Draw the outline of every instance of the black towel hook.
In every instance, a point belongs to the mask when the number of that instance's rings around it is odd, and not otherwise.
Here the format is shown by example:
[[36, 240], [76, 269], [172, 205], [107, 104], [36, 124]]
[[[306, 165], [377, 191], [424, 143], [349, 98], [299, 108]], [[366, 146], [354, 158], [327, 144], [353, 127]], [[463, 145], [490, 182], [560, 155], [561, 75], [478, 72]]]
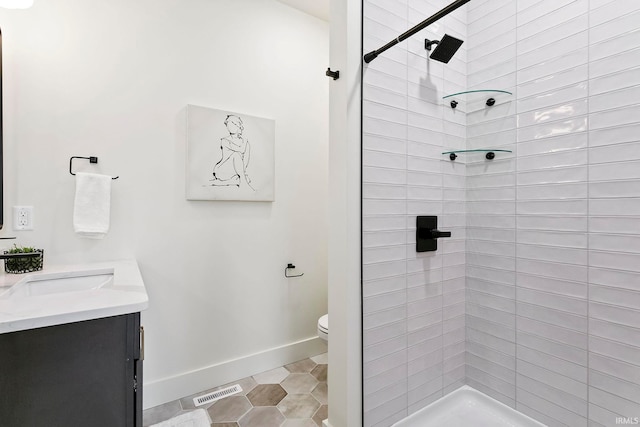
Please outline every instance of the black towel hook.
[[285, 269], [285, 277], [288, 278], [296, 277], [300, 277], [304, 275], [304, 273], [297, 275], [288, 275], [287, 273], [289, 269], [294, 269], [296, 268], [294, 264], [288, 263], [287, 267]]
[[335, 80], [339, 79], [340, 75], [340, 73], [338, 70], [334, 71], [333, 72], [330, 68], [330, 66], [325, 73], [326, 76], [329, 77], [333, 78], [333, 80]]
[[[73, 159], [85, 159], [89, 160], [90, 163], [98, 163], [98, 157], [93, 156], [87, 157], [77, 156], [73, 156], [70, 158], [69, 167], [69, 172], [70, 174], [75, 176], [76, 174], [72, 172], [72, 167]], [[117, 175], [116, 177], [112, 177], [113, 180], [120, 178]]]

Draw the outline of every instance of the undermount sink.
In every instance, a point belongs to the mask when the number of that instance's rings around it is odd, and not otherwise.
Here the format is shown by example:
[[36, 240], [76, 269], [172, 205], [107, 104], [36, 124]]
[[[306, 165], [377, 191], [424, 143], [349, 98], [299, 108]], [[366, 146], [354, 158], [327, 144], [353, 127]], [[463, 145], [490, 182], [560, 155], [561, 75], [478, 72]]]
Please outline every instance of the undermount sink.
[[0, 299], [30, 297], [93, 290], [112, 287], [114, 282], [114, 278], [113, 271], [107, 273], [104, 269], [99, 271], [87, 271], [75, 273], [67, 273], [36, 275], [30, 276], [19, 282], [12, 287], [0, 296]]

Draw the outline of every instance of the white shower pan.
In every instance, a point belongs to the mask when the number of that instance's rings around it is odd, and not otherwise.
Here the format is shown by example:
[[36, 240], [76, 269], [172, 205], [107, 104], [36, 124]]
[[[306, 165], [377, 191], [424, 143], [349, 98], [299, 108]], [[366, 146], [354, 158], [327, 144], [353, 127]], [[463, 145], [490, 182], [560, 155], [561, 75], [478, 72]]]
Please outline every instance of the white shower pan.
[[468, 386], [463, 386], [404, 419], [394, 424], [393, 427], [544, 427], [546, 426], [496, 400]]

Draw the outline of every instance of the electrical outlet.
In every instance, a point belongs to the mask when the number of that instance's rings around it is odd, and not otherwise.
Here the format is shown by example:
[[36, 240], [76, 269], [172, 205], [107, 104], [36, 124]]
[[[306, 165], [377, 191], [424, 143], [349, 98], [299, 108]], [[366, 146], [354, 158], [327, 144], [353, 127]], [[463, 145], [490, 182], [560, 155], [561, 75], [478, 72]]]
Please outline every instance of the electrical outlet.
[[33, 206], [13, 206], [13, 226], [14, 230], [34, 230], [33, 221]]

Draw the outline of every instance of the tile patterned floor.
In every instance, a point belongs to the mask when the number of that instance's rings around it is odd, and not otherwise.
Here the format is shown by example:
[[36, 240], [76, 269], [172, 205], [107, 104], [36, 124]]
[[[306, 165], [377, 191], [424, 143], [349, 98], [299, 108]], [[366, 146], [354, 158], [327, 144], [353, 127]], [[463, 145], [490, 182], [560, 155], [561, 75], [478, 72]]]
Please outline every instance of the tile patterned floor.
[[242, 392], [199, 407], [207, 410], [212, 422], [211, 427], [313, 427], [322, 426], [322, 421], [328, 417], [327, 394], [327, 353], [281, 367], [246, 378], [144, 411], [142, 425], [147, 426], [166, 420], [175, 416], [195, 409], [193, 402], [194, 397], [236, 384], [241, 384]]

